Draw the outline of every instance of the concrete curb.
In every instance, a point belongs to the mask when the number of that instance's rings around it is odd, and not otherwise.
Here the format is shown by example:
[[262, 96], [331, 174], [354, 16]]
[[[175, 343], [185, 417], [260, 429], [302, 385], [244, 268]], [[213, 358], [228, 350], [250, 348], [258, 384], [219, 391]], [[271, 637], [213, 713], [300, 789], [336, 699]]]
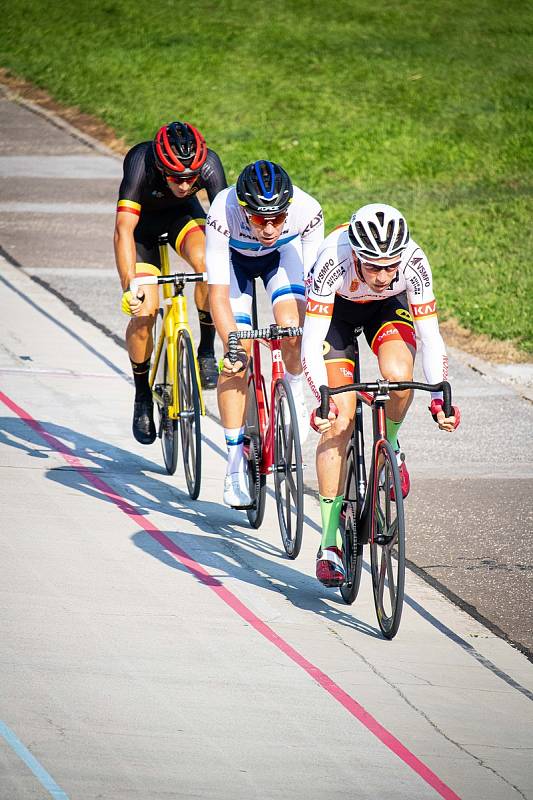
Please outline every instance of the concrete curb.
[[25, 98], [17, 92], [5, 84], [0, 81], [0, 91], [8, 100], [13, 101], [39, 116], [43, 117], [56, 127], [66, 132], [92, 149], [102, 154], [113, 158], [120, 161], [124, 158], [96, 139], [76, 128], [57, 114]]

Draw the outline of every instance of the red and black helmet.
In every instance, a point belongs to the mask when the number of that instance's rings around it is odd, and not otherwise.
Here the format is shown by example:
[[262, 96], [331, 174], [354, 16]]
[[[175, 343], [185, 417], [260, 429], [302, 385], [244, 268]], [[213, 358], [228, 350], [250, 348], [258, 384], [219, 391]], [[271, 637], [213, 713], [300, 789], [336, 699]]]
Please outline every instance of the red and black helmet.
[[176, 121], [160, 128], [155, 137], [153, 144], [155, 160], [158, 167], [164, 174], [185, 176], [197, 174], [206, 160], [207, 154], [207, 146], [201, 133], [191, 125], [183, 122]]

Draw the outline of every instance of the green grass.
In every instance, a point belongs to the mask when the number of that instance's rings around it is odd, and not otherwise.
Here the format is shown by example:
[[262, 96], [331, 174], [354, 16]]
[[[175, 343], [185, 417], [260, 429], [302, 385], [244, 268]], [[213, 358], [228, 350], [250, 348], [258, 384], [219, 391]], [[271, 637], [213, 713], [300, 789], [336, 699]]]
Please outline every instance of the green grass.
[[51, 92], [60, 101], [101, 117], [131, 143], [152, 137], [159, 124], [178, 118], [194, 122], [222, 157], [230, 182], [247, 162], [264, 156], [281, 162], [299, 185], [322, 201], [328, 231], [365, 202], [382, 200], [399, 206], [407, 216], [414, 238], [425, 248], [433, 268], [440, 309], [476, 332], [514, 341], [522, 349], [533, 353], [533, 331], [529, 309], [532, 286], [531, 249], [532, 77], [531, 8], [519, 0], [427, 0], [423, 3], [404, 0], [273, 1], [263, 5], [237, 0], [201, 0], [187, 4], [170, 0], [148, 4], [135, 0], [91, 0], [75, 5], [59, 0], [18, 0], [1, 8], [0, 64]]

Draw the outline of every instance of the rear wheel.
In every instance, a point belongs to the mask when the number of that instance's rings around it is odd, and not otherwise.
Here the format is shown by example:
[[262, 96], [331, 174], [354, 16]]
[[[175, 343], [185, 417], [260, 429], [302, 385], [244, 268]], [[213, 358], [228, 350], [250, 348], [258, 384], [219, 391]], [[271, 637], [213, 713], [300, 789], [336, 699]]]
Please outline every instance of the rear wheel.
[[185, 477], [189, 495], [192, 499], [196, 499], [200, 493], [201, 473], [201, 450], [200, 395], [191, 338], [187, 331], [183, 330], [179, 333], [177, 344], [178, 391], [179, 405], [179, 424]]
[[[404, 512], [400, 477], [395, 453], [387, 440], [380, 444], [377, 465], [372, 479], [377, 482], [372, 509], [372, 536], [370, 546], [372, 583], [378, 623], [383, 634], [387, 639], [392, 639], [398, 631], [403, 607], [405, 568], [405, 529]], [[391, 488], [396, 501], [391, 500]]]
[[255, 382], [252, 376], [248, 386], [248, 392], [246, 413], [245, 436], [249, 443], [247, 464], [249, 487], [252, 502], [252, 506], [246, 510], [248, 519], [252, 528], [259, 528], [264, 518], [266, 499], [266, 476], [260, 472], [261, 456], [261, 442], [258, 407], [255, 389]]
[[274, 403], [274, 481], [278, 518], [282, 541], [286, 554], [293, 559], [297, 557], [301, 549], [303, 525], [303, 507], [304, 503], [302, 459], [297, 416], [291, 389], [286, 379], [277, 380], [275, 388]]

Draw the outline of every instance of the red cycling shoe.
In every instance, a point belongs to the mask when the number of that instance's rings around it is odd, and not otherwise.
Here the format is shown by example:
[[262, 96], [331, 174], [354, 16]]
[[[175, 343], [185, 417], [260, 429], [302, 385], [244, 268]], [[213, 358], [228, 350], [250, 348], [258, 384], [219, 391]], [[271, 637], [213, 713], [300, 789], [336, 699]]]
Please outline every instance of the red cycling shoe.
[[328, 587], [339, 587], [345, 582], [346, 576], [342, 558], [342, 551], [335, 546], [331, 546], [324, 549], [320, 548], [317, 555], [316, 568], [316, 577], [322, 584]]
[[[404, 499], [408, 496], [410, 489], [410, 477], [405, 462], [405, 457], [404, 453], [400, 451], [396, 451], [399, 469], [401, 486], [402, 496]], [[394, 487], [391, 485], [390, 492], [390, 497], [392, 501], [395, 501], [395, 496]]]

